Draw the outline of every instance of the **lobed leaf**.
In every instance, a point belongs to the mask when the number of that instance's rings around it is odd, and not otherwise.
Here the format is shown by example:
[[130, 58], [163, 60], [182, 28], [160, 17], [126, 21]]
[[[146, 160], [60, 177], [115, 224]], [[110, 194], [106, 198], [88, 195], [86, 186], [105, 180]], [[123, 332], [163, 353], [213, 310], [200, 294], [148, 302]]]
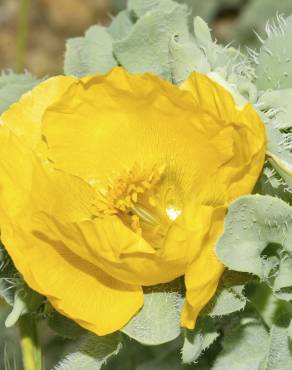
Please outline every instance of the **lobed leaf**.
[[165, 79], [171, 80], [171, 74], [169, 48], [170, 41], [174, 35], [178, 35], [182, 41], [189, 40], [189, 35], [187, 23], [187, 11], [185, 7], [170, 0], [166, 0], [160, 3], [156, 8], [147, 12], [136, 22], [128, 36], [122, 40], [114, 42], [114, 53], [120, 64], [133, 73], [139, 73], [150, 72], [159, 76]]
[[85, 329], [81, 328], [77, 323], [70, 319], [53, 310], [50, 315], [48, 320], [48, 324], [51, 329], [55, 331], [58, 335], [63, 336], [61, 337], [72, 339], [77, 338], [85, 334], [86, 333]]
[[6, 110], [12, 104], [19, 100], [20, 97], [25, 93], [30, 90], [40, 82], [40, 81], [29, 73], [18, 74], [11, 72], [6, 73], [2, 72], [0, 76], [0, 114]]
[[243, 310], [247, 302], [247, 300], [243, 293], [244, 287], [248, 280], [246, 276], [233, 271], [226, 271], [223, 276], [220, 283], [215, 295], [209, 303], [203, 312], [213, 317], [227, 315], [234, 312], [238, 311]]
[[264, 360], [268, 345], [269, 336], [265, 328], [261, 324], [254, 320], [251, 319], [247, 321], [227, 327], [222, 345], [223, 345], [223, 350], [217, 357], [211, 370], [228, 370], [232, 369], [241, 370], [259, 370], [259, 367]]
[[258, 56], [258, 63], [256, 69], [256, 73], [257, 77], [256, 84], [259, 90], [278, 89], [288, 89], [292, 87], [292, 50], [290, 42], [292, 35], [292, 18], [285, 19], [281, 16], [278, 16], [276, 21], [268, 22], [266, 29], [268, 38], [266, 40], [262, 40], [263, 43]]
[[128, 10], [124, 10], [117, 14], [117, 15], [107, 29], [108, 32], [114, 40], [118, 40], [126, 38], [130, 32], [134, 23], [131, 16], [130, 12]]
[[181, 331], [180, 326], [180, 317], [183, 300], [178, 281], [172, 283], [159, 285], [153, 287], [145, 288], [144, 301], [144, 305], [140, 312], [121, 330], [127, 335], [141, 343], [149, 345], [158, 345], [172, 340], [178, 337]]
[[290, 268], [292, 256], [292, 207], [279, 199], [268, 196], [254, 195], [243, 197], [235, 201], [230, 207], [225, 222], [225, 229], [223, 234], [219, 240], [216, 247], [217, 254], [221, 261], [228, 267], [237, 271], [248, 272], [256, 275], [269, 284], [273, 288], [274, 294], [283, 299], [288, 300], [292, 299], [292, 269]]
[[292, 353], [289, 341], [288, 332], [288, 327], [290, 320], [290, 318], [284, 316], [278, 320], [277, 324], [273, 325], [271, 329], [268, 349], [268, 353], [266, 357], [265, 361], [259, 370], [291, 370], [292, 366]]
[[189, 363], [197, 361], [200, 356], [219, 336], [219, 334], [216, 329], [214, 322], [212, 318], [207, 316], [202, 316], [197, 320], [196, 326], [194, 330], [186, 330], [185, 335], [184, 344], [182, 350], [182, 359], [183, 363]]
[[55, 366], [53, 370], [99, 370], [106, 362], [110, 357], [116, 355], [120, 351], [121, 347], [121, 336], [117, 333], [116, 333], [102, 337], [99, 337], [92, 334], [89, 334], [79, 350], [76, 352], [70, 354], [63, 360]]
[[101, 74], [105, 73], [117, 65], [116, 61], [113, 54], [112, 38], [105, 28], [96, 25], [89, 28], [86, 32], [84, 37], [80, 37], [69, 39], [66, 44], [66, 50], [64, 64], [64, 73], [67, 75], [72, 75], [77, 77], [81, 77], [97, 73]]

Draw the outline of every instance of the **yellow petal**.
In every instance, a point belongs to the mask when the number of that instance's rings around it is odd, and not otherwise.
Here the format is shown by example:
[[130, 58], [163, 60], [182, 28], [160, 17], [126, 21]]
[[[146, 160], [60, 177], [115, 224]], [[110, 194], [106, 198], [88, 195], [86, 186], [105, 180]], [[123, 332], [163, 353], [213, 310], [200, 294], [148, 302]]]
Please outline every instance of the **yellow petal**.
[[[70, 222], [81, 221], [91, 216], [91, 205], [95, 196], [93, 189], [79, 178], [57, 171], [53, 171], [50, 167], [41, 165], [40, 160], [3, 125], [0, 129], [0, 175], [1, 179], [0, 206], [1, 239], [18, 270], [23, 276], [28, 285], [38, 292], [47, 296], [56, 309], [85, 327], [99, 335], [104, 335], [119, 329], [133, 316], [143, 303], [143, 294], [140, 287], [123, 283], [113, 278], [89, 261], [90, 254], [86, 250], [86, 245], [82, 244], [79, 255], [73, 253], [56, 235], [47, 231], [47, 224], [41, 221], [41, 214], [45, 211], [52, 215], [56, 214], [60, 220]], [[88, 258], [84, 259], [81, 252]]]
[[197, 211], [201, 220], [203, 219], [205, 224], [209, 225], [209, 232], [206, 233], [201, 241], [202, 247], [199, 253], [193, 261], [185, 273], [186, 297], [186, 302], [183, 308], [181, 320], [182, 326], [193, 330], [198, 315], [215, 293], [220, 277], [223, 271], [223, 266], [216, 256], [215, 257], [214, 248], [215, 242], [222, 231], [223, 225], [223, 221], [226, 210], [224, 207], [218, 207], [215, 211], [211, 207], [203, 206]]
[[118, 330], [125, 325], [143, 304], [143, 293], [140, 287], [123, 283], [111, 277], [96, 266], [87, 262], [74, 254], [59, 240], [54, 240], [31, 229], [31, 224], [22, 218], [21, 222], [9, 222], [2, 221], [1, 237], [9, 254], [12, 258], [18, 270], [31, 288], [48, 297], [49, 301], [59, 312], [72, 319], [85, 328], [94, 332], [98, 335], [105, 335]]
[[57, 103], [47, 109], [43, 121], [43, 133], [49, 146], [49, 156], [56, 167], [77, 175], [88, 181], [95, 180], [95, 188], [104, 188], [110, 178], [114, 178], [126, 169], [131, 169], [137, 163], [145, 168], [166, 165], [166, 176], [176, 180], [176, 186], [180, 188], [182, 196], [188, 197], [196, 190], [204, 186], [205, 179], [232, 156], [229, 143], [228, 151], [216, 145], [215, 137], [231, 123], [213, 116], [213, 112], [206, 114], [194, 100], [191, 94], [182, 91], [175, 86], [152, 75], [132, 75], [120, 68], [116, 68], [106, 75], [82, 79]]
[[55, 102], [61, 99], [63, 95], [67, 92], [76, 79], [72, 77], [57, 76], [47, 80], [38, 85], [31, 91], [24, 94], [19, 101], [14, 104], [0, 116], [0, 123], [8, 126], [10, 130], [14, 132], [17, 136], [21, 137], [22, 141], [32, 148], [36, 150], [40, 155], [44, 155], [45, 147], [41, 135], [42, 121], [45, 110]]
[[[45, 175], [41, 174], [41, 178], [54, 180], [34, 180], [33, 217], [27, 221], [26, 229], [38, 231], [33, 235], [43, 241], [44, 236], [57, 240], [81, 260], [94, 265], [114, 278], [128, 284], [149, 285], [166, 282], [186, 273], [187, 301], [183, 315], [182, 324], [192, 328], [198, 313], [215, 291], [222, 269], [214, 253], [214, 245], [222, 230], [225, 212], [229, 204], [234, 198], [251, 192], [263, 166], [266, 140], [264, 125], [250, 105], [239, 108], [226, 90], [205, 76], [195, 73], [179, 88], [149, 74], [132, 75], [121, 68], [116, 68], [104, 76], [92, 76], [79, 80], [65, 77], [50, 79], [44, 89], [34, 90], [32, 105], [41, 104], [43, 110], [33, 126], [38, 128], [44, 140], [41, 145], [47, 149], [42, 151], [28, 143], [44, 161], [46, 154], [55, 169], [61, 170], [59, 180], [50, 165], [46, 165]], [[5, 124], [13, 128], [21, 126], [17, 109], [25, 109], [28, 104], [25, 100], [6, 114]], [[3, 197], [8, 207], [14, 191], [18, 199], [32, 188], [18, 189], [13, 183], [13, 173], [8, 183], [12, 190]], [[163, 241], [155, 242], [148, 235], [156, 235], [158, 229], [163, 236]], [[147, 195], [153, 179], [158, 173], [157, 188]], [[61, 91], [49, 101], [44, 96], [47, 91]], [[176, 210], [173, 220], [165, 222], [168, 210]], [[66, 194], [63, 201], [61, 193], [71, 188], [72, 178], [75, 178], [70, 197]], [[73, 198], [80, 198], [79, 191], [83, 194], [81, 204]], [[44, 202], [42, 194], [46, 194], [46, 186], [50, 189]], [[138, 178], [141, 184], [135, 188], [134, 183]], [[152, 202], [144, 207], [147, 196]], [[141, 205], [140, 195], [142, 191], [145, 197]], [[26, 175], [19, 168], [15, 173]], [[57, 191], [58, 186], [63, 180], [64, 185]], [[17, 213], [17, 203], [12, 211]], [[139, 176], [132, 176], [137, 169]], [[32, 165], [33, 171], [39, 166]], [[210, 273], [205, 273], [209, 265]], [[49, 185], [42, 186], [42, 181]]]

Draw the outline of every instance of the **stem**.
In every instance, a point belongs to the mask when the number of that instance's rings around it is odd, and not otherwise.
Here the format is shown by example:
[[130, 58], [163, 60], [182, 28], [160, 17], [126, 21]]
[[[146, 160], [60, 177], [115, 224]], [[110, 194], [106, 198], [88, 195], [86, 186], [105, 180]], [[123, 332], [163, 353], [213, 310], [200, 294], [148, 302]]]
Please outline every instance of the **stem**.
[[16, 70], [19, 74], [20, 73], [24, 71], [25, 61], [25, 57], [27, 45], [28, 33], [29, 18], [30, 0], [20, 0], [20, 4], [18, 22], [17, 38], [16, 47]]
[[27, 314], [20, 317], [18, 322], [20, 335], [20, 339], [22, 354], [23, 364], [24, 370], [42, 370], [42, 365], [41, 350], [38, 339], [37, 329], [35, 319], [32, 315]]

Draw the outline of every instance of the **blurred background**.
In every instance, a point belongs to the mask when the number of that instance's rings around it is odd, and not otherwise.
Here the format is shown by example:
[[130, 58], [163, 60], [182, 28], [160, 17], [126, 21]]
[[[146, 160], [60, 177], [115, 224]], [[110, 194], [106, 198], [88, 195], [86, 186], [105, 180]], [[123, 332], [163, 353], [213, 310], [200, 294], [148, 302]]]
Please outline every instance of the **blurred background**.
[[[95, 24], [108, 25], [116, 14], [126, 6], [126, 0], [27, 0], [28, 8], [23, 10], [20, 5], [24, 3], [20, 0], [0, 0], [0, 70], [17, 69], [17, 56], [24, 40], [21, 30], [22, 16], [27, 10], [28, 17], [27, 44], [24, 62], [25, 69], [39, 77], [58, 74], [62, 73], [63, 58], [65, 49], [65, 39], [82, 35], [89, 26]], [[255, 34], [264, 35], [264, 31], [267, 20], [274, 17], [277, 13], [287, 15], [292, 14], [292, 0], [177, 0], [187, 4], [190, 10], [190, 17], [198, 15], [205, 19], [213, 31], [214, 37], [220, 42], [226, 44], [232, 41], [237, 45], [241, 43], [243, 51], [246, 46], [259, 47], [259, 41]], [[4, 322], [10, 308], [4, 303], [0, 301], [0, 370], [7, 369], [21, 369], [17, 329], [4, 329]], [[53, 334], [52, 330], [44, 325], [41, 329], [41, 336], [46, 357], [46, 368], [51, 368], [69, 349], [72, 343]]]
[[[65, 40], [69, 37], [82, 35], [87, 28], [93, 24], [108, 25], [115, 14], [126, 6], [126, 0], [29, 0], [29, 15], [28, 44], [25, 62], [25, 68], [37, 76], [52, 75], [61, 73], [63, 60]], [[254, 32], [263, 33], [266, 20], [274, 16], [277, 11], [289, 15], [292, 11], [292, 0], [178, 0], [188, 5], [192, 14], [201, 16], [207, 21], [214, 31], [214, 35], [220, 42], [227, 43], [233, 40], [237, 43], [256, 46], [257, 40]], [[0, 0], [0, 69], [14, 69], [16, 65], [17, 45], [19, 45], [19, 29], [21, 0]]]

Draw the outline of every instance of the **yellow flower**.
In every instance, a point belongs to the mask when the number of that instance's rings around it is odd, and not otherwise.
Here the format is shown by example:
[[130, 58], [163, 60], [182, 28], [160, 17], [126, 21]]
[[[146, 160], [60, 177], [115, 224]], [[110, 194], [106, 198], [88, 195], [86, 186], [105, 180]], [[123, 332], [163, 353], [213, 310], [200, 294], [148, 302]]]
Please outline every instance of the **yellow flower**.
[[195, 73], [179, 88], [150, 74], [132, 75], [121, 68], [116, 68], [108, 74], [79, 79], [61, 76], [44, 81], [1, 116], [0, 141], [0, 220], [2, 241], [18, 269], [30, 287], [45, 295], [57, 310], [100, 336], [121, 329], [143, 305], [142, 287], [167, 282], [184, 275], [187, 292], [182, 315], [182, 326], [193, 329], [198, 314], [215, 292], [223, 267], [214, 254], [214, 245], [223, 228], [224, 216], [229, 203], [238, 196], [251, 192], [263, 166], [266, 140], [264, 126], [250, 104], [240, 110], [226, 90], [205, 76]]

